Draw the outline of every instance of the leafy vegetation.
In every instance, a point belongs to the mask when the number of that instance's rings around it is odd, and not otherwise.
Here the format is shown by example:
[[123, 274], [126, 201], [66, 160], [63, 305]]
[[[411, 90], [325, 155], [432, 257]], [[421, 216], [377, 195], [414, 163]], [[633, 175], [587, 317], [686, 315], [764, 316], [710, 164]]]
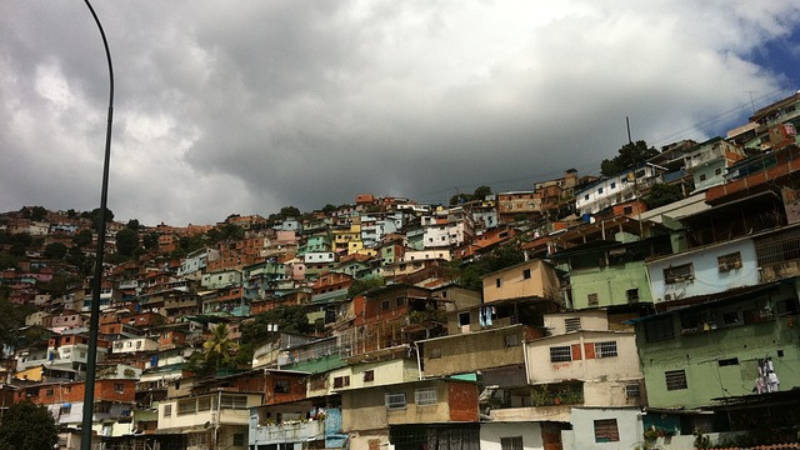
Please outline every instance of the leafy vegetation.
[[618, 150], [618, 155], [612, 159], [604, 159], [601, 164], [601, 175], [609, 177], [614, 176], [628, 170], [643, 165], [646, 161], [659, 153], [654, 147], [648, 147], [644, 140], [640, 140], [635, 142], [631, 142], [624, 145]]
[[257, 344], [264, 343], [275, 332], [270, 330], [270, 325], [277, 325], [280, 332], [303, 334], [308, 334], [314, 332], [314, 327], [308, 320], [307, 312], [305, 306], [301, 305], [283, 305], [269, 311], [256, 315], [253, 321], [243, 324], [241, 330], [242, 334], [241, 341], [244, 344], [250, 343]]
[[46, 407], [33, 404], [27, 400], [12, 405], [3, 415], [0, 424], [0, 450], [14, 450], [18, 449], [33, 450], [52, 450], [58, 441], [58, 430], [54, 419]]

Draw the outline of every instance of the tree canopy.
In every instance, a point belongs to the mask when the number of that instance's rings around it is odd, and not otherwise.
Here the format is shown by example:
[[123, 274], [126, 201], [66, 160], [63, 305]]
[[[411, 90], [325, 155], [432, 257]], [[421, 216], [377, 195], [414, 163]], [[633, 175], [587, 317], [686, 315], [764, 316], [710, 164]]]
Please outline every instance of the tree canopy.
[[137, 232], [130, 228], [125, 227], [117, 233], [115, 238], [117, 251], [120, 255], [127, 257], [133, 256], [135, 251], [139, 246], [139, 237]]
[[618, 155], [612, 159], [604, 159], [601, 164], [601, 174], [608, 177], [613, 176], [625, 171], [642, 165], [649, 159], [659, 154], [658, 150], [653, 147], [648, 147], [644, 140], [640, 140], [635, 142], [631, 142], [624, 145], [618, 150]]
[[302, 305], [283, 305], [276, 308], [257, 315], [255, 317], [253, 321], [243, 324], [241, 330], [242, 334], [241, 343], [254, 343], [259, 344], [265, 342], [274, 331], [269, 331], [269, 325], [277, 325], [279, 332], [283, 332], [301, 334], [308, 334], [314, 331], [314, 326], [309, 322], [306, 307]]
[[643, 199], [644, 202], [649, 209], [657, 208], [680, 200], [684, 198], [682, 190], [679, 186], [658, 183], [652, 186]]
[[68, 249], [66, 245], [60, 242], [54, 242], [49, 244], [45, 247], [43, 256], [47, 259], [58, 260], [62, 260], [67, 253]]
[[26, 400], [10, 406], [8, 410], [3, 414], [0, 424], [0, 450], [14, 450], [18, 449], [33, 450], [51, 450], [58, 441], [58, 430], [54, 419], [46, 407], [34, 404]]
[[521, 263], [525, 261], [524, 251], [520, 249], [518, 245], [511, 244], [502, 246], [497, 248], [477, 261], [463, 265], [455, 266], [453, 277], [463, 286], [467, 288], [482, 291], [483, 287], [482, 281], [484, 276], [490, 273]]

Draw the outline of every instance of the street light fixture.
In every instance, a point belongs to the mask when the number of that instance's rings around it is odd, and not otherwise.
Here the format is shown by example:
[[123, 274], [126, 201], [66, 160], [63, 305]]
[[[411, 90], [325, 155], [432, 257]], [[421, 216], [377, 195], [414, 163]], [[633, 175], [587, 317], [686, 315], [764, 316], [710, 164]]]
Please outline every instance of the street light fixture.
[[103, 257], [106, 238], [106, 218], [111, 139], [113, 116], [114, 84], [113, 66], [105, 33], [101, 24], [89, 0], [84, 0], [94, 19], [100, 32], [103, 42], [107, 59], [110, 82], [104, 164], [101, 194], [101, 203], [98, 221], [98, 237], [93, 280], [92, 281], [92, 292], [88, 355], [87, 360], [83, 412], [81, 434], [81, 450], [91, 450], [92, 440], [92, 429], [94, 409], [94, 397], [100, 306], [100, 294], [102, 286], [103, 264]]

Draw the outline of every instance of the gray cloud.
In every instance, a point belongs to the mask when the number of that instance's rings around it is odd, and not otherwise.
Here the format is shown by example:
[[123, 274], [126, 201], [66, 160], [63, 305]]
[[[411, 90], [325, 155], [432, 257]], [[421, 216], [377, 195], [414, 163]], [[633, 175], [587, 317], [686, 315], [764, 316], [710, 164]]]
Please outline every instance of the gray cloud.
[[[490, 182], [496, 189], [525, 189], [572, 166], [591, 174], [626, 141], [625, 116], [631, 117], [635, 137], [657, 145], [685, 138], [703, 139], [747, 120], [749, 98], [745, 91], [756, 91], [761, 103], [786, 94], [786, 75], [754, 62], [766, 42], [785, 43], [798, 22], [800, 8], [790, 0], [772, 1], [755, 8], [748, 2], [602, 2], [579, 0], [552, 5], [539, 2], [249, 1], [235, 3], [146, 0], [95, 4], [107, 33], [115, 65], [117, 88], [109, 207], [121, 218], [136, 218], [147, 224], [211, 223], [234, 213], [267, 215], [290, 203], [306, 210], [351, 201], [356, 194], [401, 195], [432, 202], [446, 201], [450, 195]], [[0, 210], [36, 204], [51, 208], [93, 209], [98, 203], [108, 83], [99, 35], [82, 3], [8, 0], [0, 8], [0, 124]]]

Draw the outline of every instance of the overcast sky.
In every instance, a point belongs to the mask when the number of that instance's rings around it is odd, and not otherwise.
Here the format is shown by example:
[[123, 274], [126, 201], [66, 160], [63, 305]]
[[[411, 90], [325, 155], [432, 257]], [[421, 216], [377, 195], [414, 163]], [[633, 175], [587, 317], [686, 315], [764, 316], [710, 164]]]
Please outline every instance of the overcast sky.
[[[149, 0], [123, 1], [95, 0], [94, 6], [107, 34], [116, 77], [109, 206], [117, 219], [182, 226], [218, 222], [233, 213], [268, 215], [289, 204], [307, 212], [331, 204], [352, 203], [357, 193], [402, 196], [436, 204], [486, 183], [496, 191], [531, 189], [534, 182], [561, 176], [564, 169], [575, 167], [581, 175], [598, 173], [600, 160], [612, 157], [627, 140], [625, 117], [630, 116], [633, 136], [658, 147], [684, 138], [705, 139], [744, 123], [752, 110], [800, 89], [800, 3], [795, 0], [645, 1], [560, 0], [556, 1], [255, 0], [251, 1]], [[99, 206], [108, 99], [108, 73], [100, 35], [86, 6], [79, 0], [2, 0], [0, 12], [0, 211], [17, 210], [24, 205], [40, 205], [50, 209], [90, 210]]]

